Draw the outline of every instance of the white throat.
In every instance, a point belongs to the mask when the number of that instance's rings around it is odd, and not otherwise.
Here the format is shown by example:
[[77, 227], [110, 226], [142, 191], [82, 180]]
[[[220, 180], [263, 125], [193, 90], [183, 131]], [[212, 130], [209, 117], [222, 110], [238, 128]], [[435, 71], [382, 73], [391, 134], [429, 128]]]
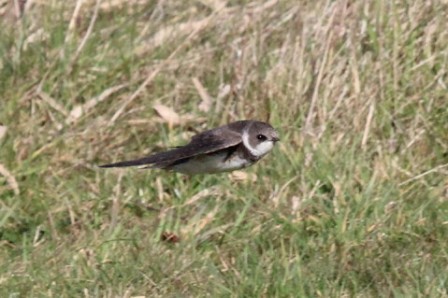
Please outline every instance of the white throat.
[[254, 147], [252, 147], [249, 141], [249, 134], [248, 130], [244, 130], [243, 133], [242, 138], [244, 146], [248, 149], [251, 154], [257, 157], [261, 157], [268, 153], [268, 152], [272, 150], [274, 143], [271, 141], [267, 140], [259, 144]]

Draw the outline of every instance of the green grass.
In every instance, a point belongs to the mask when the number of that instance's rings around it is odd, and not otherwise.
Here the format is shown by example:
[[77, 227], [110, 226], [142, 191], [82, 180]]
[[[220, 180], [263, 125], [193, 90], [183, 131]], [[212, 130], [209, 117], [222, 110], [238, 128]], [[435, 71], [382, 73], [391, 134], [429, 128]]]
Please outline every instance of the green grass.
[[[75, 17], [73, 4], [54, 6], [35, 2], [19, 20], [13, 17], [9, 6], [4, 7], [0, 35], [0, 124], [8, 129], [0, 141], [0, 253], [0, 297], [137, 297], [448, 297], [448, 265], [448, 37], [446, 29], [448, 7], [443, 3], [422, 1], [285, 1], [272, 2], [260, 1], [164, 1], [107, 7], [102, 3], [93, 24], [95, 2], [87, 1]], [[230, 174], [188, 177], [179, 174], [156, 171], [99, 169], [96, 165], [138, 156], [185, 143], [194, 132], [241, 119], [265, 119], [279, 130], [282, 141], [265, 159], [245, 171], [249, 175], [241, 180]], [[170, 124], [153, 110], [157, 102], [180, 114], [180, 123]], [[210, 111], [200, 110], [201, 94], [192, 79], [196, 78], [213, 100]], [[162, 239], [170, 232], [180, 238], [176, 244]]]

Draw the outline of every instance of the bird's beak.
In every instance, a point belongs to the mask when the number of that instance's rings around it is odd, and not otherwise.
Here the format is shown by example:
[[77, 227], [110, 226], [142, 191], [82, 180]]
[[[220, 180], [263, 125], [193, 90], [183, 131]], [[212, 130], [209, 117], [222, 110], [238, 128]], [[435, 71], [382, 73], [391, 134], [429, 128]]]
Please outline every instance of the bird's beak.
[[276, 136], [272, 138], [272, 141], [275, 143], [281, 140], [280, 139], [278, 136]]

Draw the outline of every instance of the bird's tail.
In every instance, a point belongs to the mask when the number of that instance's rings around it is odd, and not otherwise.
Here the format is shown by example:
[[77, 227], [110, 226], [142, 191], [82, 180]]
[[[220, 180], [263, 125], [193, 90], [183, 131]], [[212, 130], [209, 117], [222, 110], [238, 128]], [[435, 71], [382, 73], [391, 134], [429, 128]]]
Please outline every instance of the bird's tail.
[[185, 160], [179, 158], [179, 154], [180, 148], [174, 149], [169, 151], [157, 153], [152, 155], [137, 159], [102, 165], [99, 166], [103, 168], [121, 167], [144, 166], [144, 168], [165, 168], [170, 166], [179, 162], [179, 160]]
[[115, 163], [100, 165], [99, 167], [103, 168], [122, 167], [129, 167], [136, 166], [149, 165], [154, 163], [154, 162], [153, 158], [149, 157], [144, 157], [146, 158], [135, 159], [133, 160], [123, 161]]

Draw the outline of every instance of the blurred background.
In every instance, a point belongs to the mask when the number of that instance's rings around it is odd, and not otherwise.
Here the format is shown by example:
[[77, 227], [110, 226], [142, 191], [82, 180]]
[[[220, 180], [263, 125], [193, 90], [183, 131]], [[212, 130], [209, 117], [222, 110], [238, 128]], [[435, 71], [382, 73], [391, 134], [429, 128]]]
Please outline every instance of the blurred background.
[[[75, 1], [39, 0], [0, 0], [0, 292], [2, 297], [150, 297], [226, 296], [231, 297], [447, 297], [448, 278], [448, 98], [447, 93], [448, 49], [448, 1], [407, 1], [293, 0], [261, 1], [200, 0], [196, 1], [154, 0], [79, 0]], [[247, 170], [214, 175], [188, 176], [156, 170], [120, 169], [99, 169], [97, 165], [153, 153], [185, 143], [199, 131], [242, 119], [257, 119], [271, 123], [280, 133], [281, 141], [268, 156]]]

